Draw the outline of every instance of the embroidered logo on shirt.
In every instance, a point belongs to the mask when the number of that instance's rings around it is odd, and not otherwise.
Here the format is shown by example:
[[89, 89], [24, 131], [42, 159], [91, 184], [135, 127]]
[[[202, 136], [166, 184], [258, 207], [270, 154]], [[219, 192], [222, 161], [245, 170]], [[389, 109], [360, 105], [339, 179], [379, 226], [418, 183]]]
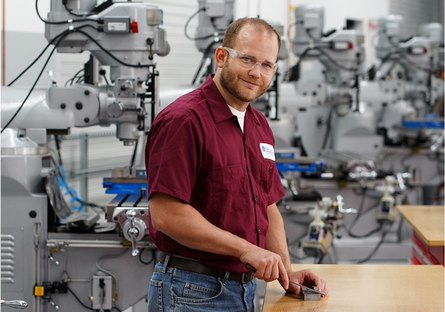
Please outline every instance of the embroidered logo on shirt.
[[264, 158], [269, 159], [275, 161], [275, 155], [273, 146], [269, 144], [265, 143], [260, 143], [260, 147], [262, 154]]

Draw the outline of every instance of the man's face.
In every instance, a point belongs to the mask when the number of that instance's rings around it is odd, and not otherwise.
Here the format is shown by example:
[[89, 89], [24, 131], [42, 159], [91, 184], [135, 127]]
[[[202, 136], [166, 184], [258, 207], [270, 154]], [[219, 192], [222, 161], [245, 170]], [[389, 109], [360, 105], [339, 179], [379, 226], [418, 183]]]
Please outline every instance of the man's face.
[[[220, 85], [228, 92], [233, 103], [228, 104], [243, 105], [249, 103], [265, 93], [269, 86], [274, 75], [274, 71], [269, 74], [264, 74], [260, 69], [260, 64], [255, 65], [252, 69], [241, 66], [239, 58], [232, 58], [226, 50], [226, 58], [220, 74]], [[245, 26], [240, 32], [237, 38], [236, 43], [233, 49], [254, 57], [260, 61], [266, 61], [271, 63], [275, 63], [278, 53], [278, 46], [277, 39], [273, 33], [268, 33], [260, 31], [253, 31], [249, 26]]]

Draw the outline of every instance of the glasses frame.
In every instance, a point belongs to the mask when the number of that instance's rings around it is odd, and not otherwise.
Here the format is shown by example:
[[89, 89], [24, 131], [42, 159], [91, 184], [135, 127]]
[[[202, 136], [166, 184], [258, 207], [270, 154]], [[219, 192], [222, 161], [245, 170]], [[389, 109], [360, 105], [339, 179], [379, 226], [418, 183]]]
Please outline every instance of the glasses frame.
[[[249, 68], [249, 66], [245, 67], [247, 69], [251, 70], [257, 65], [259, 65], [260, 71], [263, 74], [268, 75], [273, 74], [275, 73], [277, 68], [278, 68], [278, 63], [271, 63], [266, 60], [258, 60], [255, 56], [247, 54], [243, 52], [235, 50], [231, 48], [225, 47], [223, 47], [233, 59], [238, 59], [242, 65], [250, 65], [247, 63], [242, 59], [243, 57], [252, 60], [253, 66]], [[263, 66], [262, 65], [265, 64], [270, 65], [272, 66], [272, 70], [270, 72]]]

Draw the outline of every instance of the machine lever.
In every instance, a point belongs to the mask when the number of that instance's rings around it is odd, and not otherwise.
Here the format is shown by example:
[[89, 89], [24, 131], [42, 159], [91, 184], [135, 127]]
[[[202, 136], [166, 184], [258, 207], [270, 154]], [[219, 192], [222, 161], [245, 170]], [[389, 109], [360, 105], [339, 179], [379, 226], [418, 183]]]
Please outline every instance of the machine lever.
[[60, 265], [60, 261], [56, 260], [52, 255], [53, 254], [49, 254], [48, 257], [51, 261], [55, 263], [55, 265], [58, 265], [56, 266]]
[[3, 306], [8, 307], [16, 309], [25, 309], [28, 307], [28, 303], [26, 301], [20, 300], [5, 300], [1, 299], [0, 302], [2, 307]]
[[337, 203], [338, 211], [341, 213], [347, 214], [352, 213], [357, 213], [357, 209], [353, 208], [343, 208], [344, 203], [343, 202], [343, 197], [341, 195], [337, 195]]
[[50, 300], [49, 299], [49, 303], [53, 306], [55, 310], [60, 310], [60, 306], [55, 303], [54, 301]]
[[128, 231], [129, 236], [131, 237], [132, 249], [132, 255], [133, 257], [137, 256], [139, 252], [136, 246], [136, 241], [137, 243], [136, 237], [138, 236], [139, 232], [139, 230], [135, 227], [134, 220], [134, 219], [136, 215], [136, 211], [132, 209], [126, 211], [126, 215], [128, 219], [129, 221], [130, 219], [130, 228]]

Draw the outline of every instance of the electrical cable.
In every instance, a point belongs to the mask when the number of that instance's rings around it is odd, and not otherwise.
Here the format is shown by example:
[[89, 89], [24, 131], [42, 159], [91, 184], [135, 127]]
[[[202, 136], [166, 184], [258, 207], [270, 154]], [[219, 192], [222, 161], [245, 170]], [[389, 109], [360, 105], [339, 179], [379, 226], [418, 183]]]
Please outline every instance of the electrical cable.
[[[223, 32], [219, 34], [224, 34], [226, 30], [226, 29], [219, 28], [215, 25], [215, 21], [214, 18], [210, 18], [211, 23], [214, 29], [218, 31], [219, 32]], [[230, 23], [234, 21], [232, 19], [232, 21]]]
[[[290, 33], [290, 31], [292, 27], [298, 25], [296, 24], [301, 23], [300, 21], [296, 20], [296, 21], [288, 25], [287, 32], [287, 37], [290, 39], [291, 38]], [[297, 44], [298, 44], [298, 43], [291, 40], [290, 41], [293, 45], [294, 43]]]
[[142, 260], [142, 254], [146, 249], [147, 248], [142, 248], [139, 253], [138, 257], [140, 262], [145, 265], [148, 265], [154, 262], [155, 258], [155, 256], [152, 252], [152, 256], [150, 261], [146, 262]]
[[327, 143], [331, 130], [332, 117], [333, 115], [334, 105], [332, 105], [329, 112], [328, 119], [326, 125], [326, 131], [324, 136], [323, 143], [321, 149], [326, 149]]
[[199, 8], [196, 12], [192, 14], [188, 20], [186, 22], [184, 28], [184, 32], [185, 36], [187, 39], [196, 41], [198, 40], [202, 40], [214, 37], [225, 34], [224, 33], [224, 32], [222, 33], [216, 29], [214, 25], [213, 26], [216, 31], [217, 31], [217, 35], [215, 36], [215, 33], [201, 37], [196, 37], [194, 38], [190, 37], [187, 33], [187, 29], [190, 22], [194, 17], [202, 11], [206, 11], [205, 7], [201, 7], [203, 8]]
[[63, 34], [67, 32], [65, 31], [60, 34], [52, 39], [47, 45], [44, 49], [34, 61], [26, 68], [12, 81], [7, 85], [8, 87], [12, 85], [14, 83], [30, 68], [35, 64], [46, 51], [49, 46], [59, 37]]
[[298, 81], [299, 79], [299, 70], [300, 64], [301, 62], [309, 51], [313, 49], [309, 48], [311, 47], [307, 47], [303, 52], [299, 57], [299, 58], [296, 64], [287, 70], [286, 71], [286, 76], [285, 74], [286, 79], [284, 80], [289, 81]]
[[78, 14], [71, 11], [73, 11], [72, 9], [70, 10], [67, 6], [67, 0], [64, 0], [62, 1], [65, 8], [67, 12], [71, 15], [79, 17], [84, 17], [89, 15], [93, 15], [91, 13], [85, 14]]
[[18, 114], [31, 94], [38, 82], [40, 78], [43, 73], [45, 68], [49, 62], [50, 59], [52, 55], [55, 51], [58, 45], [61, 41], [69, 32], [70, 31], [65, 31], [64, 34], [58, 41], [55, 45], [47, 59], [42, 68], [37, 78], [33, 84], [30, 90], [20, 106], [19, 107], [14, 114], [2, 129], [0, 133], [3, 133], [5, 129], [7, 129], [14, 119]]
[[381, 223], [378, 227], [365, 234], [361, 235], [357, 235], [349, 231], [349, 229], [344, 225], [341, 226], [347, 231], [348, 235], [352, 237], [353, 238], [365, 238], [369, 237], [373, 234], [379, 232], [381, 229], [382, 231], [382, 225]]
[[357, 262], [357, 264], [362, 264], [370, 260], [375, 254], [383, 243], [386, 236], [389, 232], [391, 227], [391, 224], [386, 224], [386, 226], [383, 230], [381, 239], [380, 240], [374, 249], [369, 253], [367, 257]]
[[83, 31], [76, 28], [71, 32], [76, 32], [80, 33], [84, 35], [88, 38], [93, 42], [102, 50], [108, 55], [116, 61], [121, 64], [125, 66], [136, 68], [155, 67], [155, 65], [153, 64], [130, 64], [122, 61], [111, 53], [101, 45], [100, 45], [98, 41], [92, 37], [87, 33]]
[[137, 141], [135, 142], [132, 155], [129, 168], [130, 174], [131, 174], [132, 169], [134, 165], [135, 160], [137, 152], [139, 140], [135, 140]]
[[[325, 254], [321, 256], [320, 256], [317, 262], [316, 263], [317, 264], [321, 264], [324, 259], [324, 257], [327, 255]], [[314, 261], [315, 264], [315, 261], [317, 258], [315, 258]]]
[[[101, 209], [102, 211], [106, 212], [106, 207], [102, 206], [92, 203], [84, 201], [82, 198], [77, 195], [78, 194], [76, 190], [72, 189], [67, 180], [63, 165], [62, 159], [60, 151], [60, 145], [59, 138], [53, 135], [56, 146], [56, 150], [58, 157], [58, 162], [54, 161], [53, 156], [51, 159], [58, 171], [59, 186], [64, 186], [67, 190], [64, 195], [69, 195], [72, 197], [71, 202], [78, 201], [82, 205], [79, 207], [85, 206], [89, 206], [89, 207]], [[73, 206], [73, 208], [79, 208], [74, 206]]]
[[[361, 198], [360, 205], [358, 210], [356, 216], [350, 226], [349, 229], [353, 229], [352, 228], [359, 218], [361, 217], [364, 206], [365, 199], [366, 195], [367, 188], [365, 186], [362, 190], [362, 193], [360, 194]], [[355, 189], [353, 189], [354, 194], [355, 193]]]
[[364, 215], [375, 208], [380, 204], [380, 200], [375, 204], [367, 209], [367, 210], [363, 211], [365, 196], [365, 194], [363, 194], [360, 205], [359, 209], [355, 218], [351, 223], [348, 228], [346, 224], [342, 224], [342, 227], [346, 230], [347, 234], [353, 238], [363, 238], [368, 237], [377, 232], [381, 230], [381, 225], [377, 228], [372, 230], [369, 232], [365, 234], [359, 235], [352, 233], [352, 229], [358, 220]]
[[99, 72], [104, 79], [108, 87], [109, 85], [110, 87], [110, 84], [105, 74], [106, 74], [105, 71], [102, 75], [101, 72], [102, 71]]
[[328, 59], [333, 65], [342, 70], [353, 72], [355, 72], [359, 75], [366, 73], [366, 71], [360, 72], [358, 72], [358, 68], [348, 68], [342, 65], [336, 61], [325, 51], [321, 48], [316, 46], [312, 47], [309, 47], [303, 52], [299, 58], [298, 62], [291, 68], [286, 72], [286, 76], [290, 77], [286, 81], [299, 80], [297, 79], [288, 73], [290, 72], [291, 74], [294, 69], [295, 68], [299, 68], [299, 66], [304, 57], [306, 57], [307, 53], [312, 50], [316, 50], [318, 51]]
[[97, 311], [89, 307], [83, 303], [81, 301], [75, 293], [67, 286], [68, 291], [72, 294], [75, 298], [84, 308], [92, 311]]
[[379, 29], [379, 30], [375, 32], [372, 36], [370, 41], [373, 48], [377, 51], [384, 51], [389, 50], [386, 48], [379, 48], [375, 43], [376, 38], [381, 35], [385, 33], [384, 29]]
[[[67, 32], [69, 32], [69, 30], [65, 30], [65, 31], [54, 37], [47, 45], [35, 60], [26, 68], [12, 81], [6, 86], [10, 86], [14, 83], [25, 73], [35, 64], [46, 51], [49, 46], [56, 40], [61, 36]], [[82, 25], [78, 27], [75, 27], [78, 29], [88, 27], [90, 27], [98, 31], [100, 31], [99, 30], [91, 25]]]
[[433, 72], [434, 74], [434, 70], [429, 70], [431, 69], [421, 67], [416, 64], [411, 60], [410, 60], [406, 54], [407, 53], [402, 52], [401, 55], [402, 58], [410, 65], [416, 69], [432, 74]]
[[208, 55], [211, 49], [214, 44], [219, 43], [219, 41], [212, 41], [207, 47], [205, 51], [202, 56], [200, 63], [192, 81], [192, 85], [195, 84], [197, 78], [203, 66], [205, 61], [208, 57]]
[[300, 241], [303, 238], [308, 234], [306, 233], [304, 233], [304, 234], [300, 236], [290, 243], [286, 244], [288, 245], [288, 249], [289, 255], [293, 258], [298, 261], [301, 260], [303, 260], [307, 258], [307, 256], [301, 257], [300, 257], [296, 255], [292, 252], [291, 251], [289, 247], [294, 245]]
[[115, 287], [116, 293], [118, 290], [118, 286], [117, 279], [115, 275], [109, 271], [106, 270], [101, 267], [100, 268], [99, 262], [105, 259], [109, 259], [118, 258], [124, 255], [129, 249], [125, 248], [120, 254], [113, 254], [101, 256], [95, 263], [96, 267], [99, 271], [103, 272], [113, 277], [113, 282], [115, 283]]
[[30, 90], [25, 99], [12, 117], [8, 122], [2, 129], [0, 133], [2, 133], [10, 124], [18, 114], [23, 107], [27, 99], [28, 99], [35, 87], [49, 61], [51, 57], [58, 45], [66, 35], [73, 32], [77, 32], [81, 33], [87, 37], [92, 41], [107, 54], [119, 63], [126, 66], [131, 67], [141, 68], [150, 67], [154, 67], [154, 64], [129, 64], [124, 62], [120, 60], [103, 47], [93, 38], [88, 34], [83, 31], [79, 30], [81, 27], [75, 28], [71, 30], [67, 30], [63, 32], [61, 37], [55, 45], [45, 63], [42, 69]]
[[77, 75], [81, 73], [83, 70], [84, 72], [84, 68], [81, 69], [77, 72], [75, 74], [72, 78], [68, 79], [65, 83], [65, 86], [67, 86], [68, 82], [72, 81], [71, 82], [70, 84], [71, 86], [75, 78], [77, 78]]
[[[319, 47], [313, 47], [314, 50], [318, 50], [321, 53], [335, 66], [340, 69], [347, 71], [353, 72], [357, 72], [358, 70], [358, 68], [348, 68], [338, 63], [327, 53], [322, 49]], [[357, 74], [361, 74], [363, 73], [359, 73]]]

